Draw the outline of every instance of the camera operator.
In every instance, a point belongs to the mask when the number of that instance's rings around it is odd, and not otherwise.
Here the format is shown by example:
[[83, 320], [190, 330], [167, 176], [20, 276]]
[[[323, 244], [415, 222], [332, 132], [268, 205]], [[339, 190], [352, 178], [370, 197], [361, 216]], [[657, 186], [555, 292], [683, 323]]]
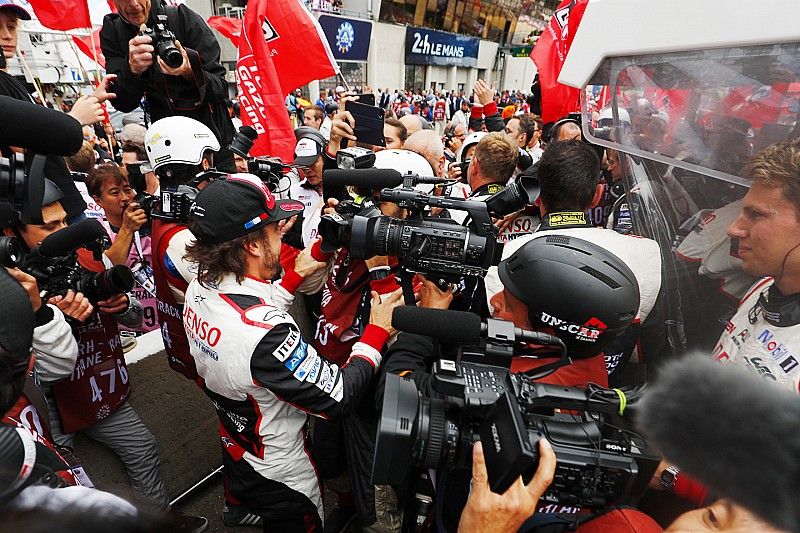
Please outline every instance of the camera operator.
[[447, 158], [448, 165], [456, 161], [456, 155], [459, 151], [466, 137], [466, 128], [460, 123], [451, 122], [444, 131], [443, 142], [445, 148], [444, 153], [446, 160]]
[[[220, 64], [220, 47], [207, 23], [186, 5], [172, 6], [161, 0], [114, 0], [118, 13], [105, 15], [100, 35], [101, 47], [106, 60], [106, 71], [117, 76], [115, 87], [116, 94], [115, 107], [122, 111], [131, 111], [138, 107], [142, 98], [146, 99], [145, 111], [153, 122], [175, 114], [193, 118], [205, 124], [222, 144], [216, 163], [219, 170], [234, 171], [233, 153], [227, 148], [234, 134], [234, 128], [225, 105], [227, 90], [224, 67]], [[143, 29], [155, 30], [144, 35]]]
[[[67, 211], [70, 222], [81, 220], [86, 205], [80, 193], [76, 187], [61, 157], [48, 157], [45, 167], [45, 175], [57, 184], [64, 194], [64, 206]], [[107, 92], [108, 84], [114, 80], [113, 76], [107, 76], [92, 96], [80, 96], [68, 114], [83, 126], [93, 124], [102, 120], [104, 115], [100, 104], [115, 95]], [[17, 50], [19, 20], [31, 20], [30, 14], [23, 8], [9, 1], [0, 6], [0, 28], [4, 28], [3, 53], [6, 60], [14, 57]], [[34, 102], [24, 85], [13, 76], [7, 73], [7, 68], [3, 66], [0, 70], [0, 95], [6, 96], [25, 102]], [[48, 153], [70, 154], [62, 152], [63, 146], [55, 150], [48, 150]]]
[[155, 286], [152, 269], [151, 242], [149, 228], [145, 226], [148, 221], [147, 213], [134, 201], [136, 192], [132, 189], [123, 170], [115, 164], [104, 164], [95, 168], [89, 173], [88, 182], [89, 191], [97, 203], [104, 209], [105, 217], [101, 221], [113, 244], [104, 252], [106, 266], [124, 265], [130, 268], [135, 280], [133, 294], [143, 307], [143, 321], [140, 327], [134, 329], [138, 331], [147, 332], [158, 328], [156, 316]]
[[[193, 265], [184, 259], [186, 246], [195, 238], [187, 228], [185, 220], [169, 220], [153, 219], [151, 234], [151, 246], [153, 275], [156, 287], [157, 314], [169, 364], [172, 369], [193, 380], [197, 377], [181, 318], [186, 288], [197, 272]], [[152, 124], [146, 133], [145, 140], [150, 166], [159, 178], [161, 192], [183, 190], [195, 193], [206, 185], [206, 181], [194, 182], [197, 175], [212, 168], [215, 160], [214, 155], [220, 148], [219, 143], [211, 130], [202, 123], [190, 118], [177, 116], [162, 119]]]
[[299, 167], [301, 180], [297, 182], [293, 181], [289, 191], [289, 198], [299, 201], [304, 205], [302, 226], [294, 230], [296, 235], [299, 229], [301, 247], [307, 246], [317, 237], [320, 218], [323, 205], [322, 185], [323, 181], [323, 170], [325, 163], [324, 155], [328, 142], [320, 132], [308, 126], [296, 128], [295, 135], [297, 140], [293, 163]]
[[[97, 307], [84, 322], [72, 324], [72, 333], [78, 339], [79, 355], [70, 378], [44, 387], [51, 421], [50, 425], [55, 442], [61, 445], [71, 445], [74, 432], [81, 431], [110, 447], [124, 463], [137, 498], [165, 507], [167, 501], [155, 439], [127, 401], [132, 390], [115, 319], [128, 313], [130, 303], [126, 294], [120, 294], [96, 303]], [[42, 210], [43, 225], [23, 224], [17, 218], [4, 226], [4, 234], [17, 237], [28, 251], [41, 243], [46, 237], [66, 228], [66, 213], [60, 202], [61, 194], [55, 186], [46, 183], [49, 190], [44, 196]], [[92, 264], [87, 261], [83, 264], [91, 270], [102, 271], [102, 265]]]
[[229, 502], [245, 506], [276, 531], [322, 531], [322, 500], [315, 470], [304, 448], [305, 427], [309, 413], [326, 418], [342, 416], [352, 410], [381, 360], [380, 350], [393, 330], [390, 325], [392, 310], [401, 300], [399, 291], [382, 303], [375, 292], [371, 296], [370, 324], [341, 367], [324, 359], [304, 341], [294, 320], [286, 312], [303, 278], [327, 266], [312, 258], [311, 245], [298, 255], [292, 270], [287, 270], [279, 281], [272, 283], [280, 268], [278, 261], [283, 225], [304, 206], [295, 200], [277, 200], [262, 181], [253, 176], [236, 175], [211, 183], [198, 195], [192, 213], [191, 230], [198, 239], [187, 248], [188, 258], [198, 264], [198, 273], [187, 289], [183, 317], [187, 335], [192, 339], [191, 352], [206, 392], [213, 401], [220, 417], [220, 434], [223, 446], [227, 495]]

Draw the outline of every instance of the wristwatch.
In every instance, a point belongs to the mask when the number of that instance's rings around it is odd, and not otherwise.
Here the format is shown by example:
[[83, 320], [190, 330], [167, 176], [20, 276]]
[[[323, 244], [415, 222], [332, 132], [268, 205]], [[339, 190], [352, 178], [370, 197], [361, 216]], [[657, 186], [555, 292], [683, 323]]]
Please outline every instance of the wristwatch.
[[372, 281], [376, 281], [384, 279], [391, 275], [391, 268], [388, 266], [380, 266], [382, 267], [377, 267], [370, 270], [369, 273], [370, 278]]
[[662, 471], [660, 478], [660, 482], [663, 487], [668, 490], [672, 492], [674, 491], [676, 481], [680, 470], [677, 466], [671, 465]]

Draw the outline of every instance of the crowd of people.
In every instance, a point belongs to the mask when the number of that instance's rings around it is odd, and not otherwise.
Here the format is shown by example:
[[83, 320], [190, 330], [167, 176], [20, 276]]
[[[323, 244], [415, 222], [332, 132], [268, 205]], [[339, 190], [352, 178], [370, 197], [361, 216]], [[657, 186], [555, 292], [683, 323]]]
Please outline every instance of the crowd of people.
[[[463, 468], [411, 469], [402, 484], [373, 484], [372, 469], [385, 386], [396, 375], [415, 385], [424, 398], [439, 398], [433, 362], [453, 355], [436, 336], [397, 331], [392, 313], [403, 304], [436, 310], [464, 311], [556, 337], [566, 352], [525, 344], [503, 362], [510, 371], [541, 383], [593, 390], [631, 390], [679, 370], [670, 364], [691, 349], [766, 377], [769, 387], [798, 390], [800, 367], [794, 358], [800, 273], [793, 236], [800, 232], [800, 142], [774, 143], [758, 153], [746, 148], [749, 127], [711, 114], [693, 126], [700, 135], [704, 120], [717, 126], [696, 151], [667, 135], [668, 115], [640, 94], [624, 94], [618, 112], [598, 108], [587, 125], [572, 116], [544, 125], [538, 96], [496, 89], [482, 79], [465, 91], [322, 90], [313, 104], [299, 91], [286, 97], [286, 109], [296, 126], [294, 158], [279, 169], [251, 171], [254, 159], [235, 145], [239, 106], [228, 98], [218, 42], [200, 17], [185, 5], [169, 7], [156, 0], [114, 0], [118, 13], [106, 16], [100, 36], [108, 75], [91, 96], [80, 97], [69, 111], [77, 139], [47, 155], [39, 206], [0, 202], [1, 227], [30, 260], [0, 270], [0, 389], [3, 514], [0, 525], [21, 531], [43, 523], [54, 531], [72, 529], [140, 531], [204, 531], [207, 519], [169, 511], [157, 441], [129, 402], [133, 387], [124, 356], [144, 333], [160, 330], [169, 367], [197, 385], [210, 400], [200, 407], [219, 416], [219, 441], [225, 493], [224, 525], [276, 531], [568, 531], [782, 531], [797, 527], [730, 493], [710, 478], [662, 459], [647, 481], [662, 525], [636, 508], [583, 508], [554, 499], [548, 488], [556, 480], [558, 436], [538, 439], [536, 471], [516, 478], [501, 495], [492, 490], [484, 450], [493, 443], [476, 441]], [[445, 222], [489, 238], [481, 275], [409, 269], [409, 258], [446, 256], [423, 238], [405, 250], [368, 242], [352, 220], [360, 220]], [[96, 293], [81, 285], [50, 293], [41, 265], [56, 271], [44, 249], [75, 226], [89, 236], [64, 253], [84, 270], [110, 280], [114, 271], [131, 277], [125, 290]], [[413, 185], [427, 207], [387, 200], [378, 186], [357, 180], [345, 186], [328, 178], [346, 156], [366, 154], [370, 168], [429, 178]], [[749, 189], [725, 187], [664, 165], [651, 167], [621, 151], [590, 143], [584, 132], [606, 130], [610, 141], [649, 149], [741, 175], [752, 183]], [[124, 464], [136, 502], [94, 489], [91, 459], [79, 460], [71, 445], [77, 432], [108, 446]], [[139, 28], [162, 13], [182, 21], [175, 31], [183, 62], [169, 67]], [[678, 275], [696, 285], [722, 280], [725, 294], [706, 297], [680, 336], [673, 330], [678, 312], [690, 313], [672, 287]], [[382, 143], [363, 143], [351, 108], [371, 95], [383, 114]], [[15, 54], [18, 24], [31, 16], [11, 1], [0, 1], [0, 38], [6, 58]], [[104, 121], [103, 102], [127, 112], [144, 104], [148, 122], [115, 129]], [[35, 106], [27, 86], [0, 69], [0, 93], [20, 106]], [[713, 254], [724, 254], [727, 268], [710, 272]], [[496, 199], [526, 195], [507, 211]], [[485, 205], [484, 219], [458, 207]], [[667, 459], [685, 457], [676, 450], [661, 449]], [[685, 500], [683, 507], [669, 502], [664, 492]], [[658, 419], [658, 406], [651, 403], [649, 420]], [[642, 223], [659, 211], [659, 224]]]

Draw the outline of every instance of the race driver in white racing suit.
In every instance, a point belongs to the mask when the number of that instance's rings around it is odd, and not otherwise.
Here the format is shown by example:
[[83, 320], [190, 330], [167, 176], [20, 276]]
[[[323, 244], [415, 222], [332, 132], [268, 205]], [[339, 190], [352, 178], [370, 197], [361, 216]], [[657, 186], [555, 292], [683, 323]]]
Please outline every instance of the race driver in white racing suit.
[[244, 505], [275, 532], [321, 531], [323, 512], [319, 481], [305, 446], [308, 413], [325, 418], [345, 415], [356, 403], [380, 364], [382, 347], [391, 333], [391, 312], [402, 300], [399, 290], [383, 302], [373, 291], [370, 323], [342, 367], [327, 361], [305, 342], [295, 321], [286, 312], [304, 278], [327, 266], [312, 259], [312, 245], [299, 253], [292, 270], [285, 271], [280, 281], [272, 282], [279, 269], [279, 252], [285, 221], [303, 209], [303, 204], [294, 200], [277, 200], [261, 180], [249, 174], [236, 174], [210, 184], [197, 196], [189, 226], [197, 240], [187, 247], [187, 258], [198, 265], [198, 274], [186, 291], [183, 320], [202, 387], [214, 404], [219, 415], [227, 504]]

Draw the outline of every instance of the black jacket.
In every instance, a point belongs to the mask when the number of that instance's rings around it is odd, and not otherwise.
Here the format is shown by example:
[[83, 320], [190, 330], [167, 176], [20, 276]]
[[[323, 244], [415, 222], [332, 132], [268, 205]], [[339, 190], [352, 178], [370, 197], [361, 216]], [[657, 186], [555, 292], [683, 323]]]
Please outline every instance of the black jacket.
[[140, 30], [126, 21], [118, 14], [105, 15], [100, 35], [101, 47], [106, 60], [107, 73], [117, 75], [114, 91], [118, 96], [113, 102], [115, 108], [128, 113], [139, 106], [143, 96], [147, 99], [146, 110], [152, 122], [168, 116], [181, 115], [195, 119], [205, 124], [214, 132], [223, 148], [217, 159], [217, 168], [221, 160], [232, 162], [232, 156], [227, 148], [235, 130], [228, 115], [225, 100], [227, 96], [226, 70], [220, 61], [220, 47], [210, 28], [199, 15], [184, 5], [177, 6], [174, 18], [170, 16], [169, 10], [163, 8], [161, 0], [154, 0], [147, 25], [152, 28], [159, 10], [169, 17], [167, 25], [187, 51], [195, 78], [190, 80], [174, 76], [165, 76], [155, 64], [140, 76], [133, 74], [128, 66], [128, 43]]

